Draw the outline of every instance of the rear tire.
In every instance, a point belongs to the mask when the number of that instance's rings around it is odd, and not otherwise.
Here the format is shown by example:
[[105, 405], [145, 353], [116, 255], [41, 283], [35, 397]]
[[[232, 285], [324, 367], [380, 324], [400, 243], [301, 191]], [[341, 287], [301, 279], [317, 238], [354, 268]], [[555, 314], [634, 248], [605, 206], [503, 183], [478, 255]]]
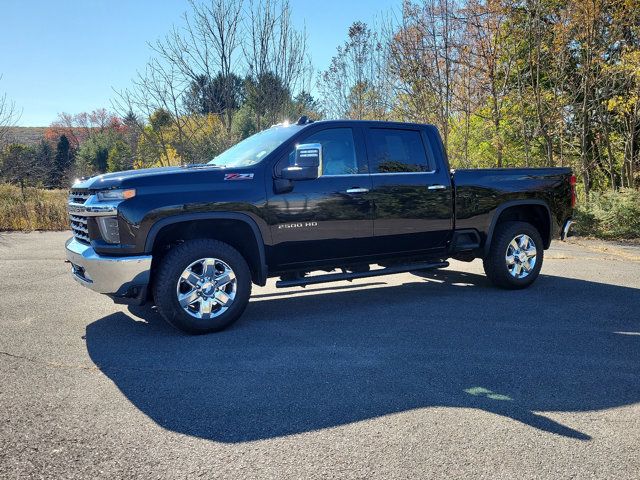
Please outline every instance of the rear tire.
[[229, 245], [216, 240], [205, 239], [187, 241], [171, 249], [163, 259], [154, 277], [154, 299], [159, 312], [169, 324], [189, 334], [202, 334], [222, 330], [236, 321], [243, 313], [248, 303], [251, 292], [251, 274], [248, 266], [242, 255]]
[[532, 284], [538, 278], [543, 262], [544, 253], [542, 237], [536, 228], [528, 223], [511, 221], [498, 224], [494, 233], [488, 254], [483, 260], [483, 265], [486, 276], [490, 279], [493, 284], [501, 288], [510, 289], [523, 289]]

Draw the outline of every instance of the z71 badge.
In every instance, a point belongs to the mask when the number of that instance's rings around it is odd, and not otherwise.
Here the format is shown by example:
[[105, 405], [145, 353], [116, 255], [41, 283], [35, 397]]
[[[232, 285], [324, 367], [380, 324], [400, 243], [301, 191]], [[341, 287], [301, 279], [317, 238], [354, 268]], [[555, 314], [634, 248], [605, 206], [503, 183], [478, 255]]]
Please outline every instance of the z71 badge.
[[254, 175], [253, 173], [229, 173], [224, 175], [224, 181], [229, 180], [248, 180], [253, 179]]

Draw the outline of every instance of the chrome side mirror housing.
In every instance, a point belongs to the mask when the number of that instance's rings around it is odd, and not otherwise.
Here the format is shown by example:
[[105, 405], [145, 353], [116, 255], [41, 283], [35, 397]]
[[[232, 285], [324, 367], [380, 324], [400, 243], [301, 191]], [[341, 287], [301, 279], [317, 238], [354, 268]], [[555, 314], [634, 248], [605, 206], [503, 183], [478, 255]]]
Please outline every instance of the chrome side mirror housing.
[[309, 180], [316, 179], [321, 175], [322, 169], [322, 145], [317, 142], [312, 144], [301, 144], [296, 146], [295, 157], [295, 165], [282, 169], [281, 177], [289, 180]]

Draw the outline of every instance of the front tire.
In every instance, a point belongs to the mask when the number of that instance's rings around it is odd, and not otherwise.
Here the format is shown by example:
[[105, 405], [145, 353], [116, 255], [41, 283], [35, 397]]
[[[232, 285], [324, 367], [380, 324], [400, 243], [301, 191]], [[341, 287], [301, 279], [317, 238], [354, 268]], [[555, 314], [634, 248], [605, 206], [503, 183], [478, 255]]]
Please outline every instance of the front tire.
[[488, 255], [482, 260], [485, 273], [495, 286], [507, 289], [520, 289], [525, 288], [532, 284], [538, 276], [542, 266], [544, 253], [542, 237], [534, 226], [525, 222], [505, 222], [497, 225], [490, 247]]
[[236, 321], [243, 313], [248, 303], [251, 292], [251, 276], [249, 268], [242, 255], [229, 245], [216, 240], [205, 239], [187, 241], [171, 249], [163, 259], [154, 278], [154, 299], [159, 312], [169, 324], [189, 334], [202, 334], [222, 330]]

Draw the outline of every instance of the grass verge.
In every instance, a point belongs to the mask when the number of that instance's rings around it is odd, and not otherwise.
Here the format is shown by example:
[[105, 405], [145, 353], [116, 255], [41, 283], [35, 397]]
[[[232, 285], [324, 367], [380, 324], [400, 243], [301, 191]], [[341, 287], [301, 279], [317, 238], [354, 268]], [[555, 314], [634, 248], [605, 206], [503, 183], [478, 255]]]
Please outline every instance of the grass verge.
[[25, 189], [24, 197], [19, 187], [7, 184], [0, 184], [0, 231], [62, 230], [69, 229], [66, 209], [67, 195], [67, 190], [48, 190], [29, 187]]
[[619, 191], [595, 192], [591, 193], [589, 202], [578, 202], [574, 217], [577, 222], [574, 230], [575, 234], [609, 240], [624, 240], [640, 238], [640, 191], [631, 189], [623, 189]]

